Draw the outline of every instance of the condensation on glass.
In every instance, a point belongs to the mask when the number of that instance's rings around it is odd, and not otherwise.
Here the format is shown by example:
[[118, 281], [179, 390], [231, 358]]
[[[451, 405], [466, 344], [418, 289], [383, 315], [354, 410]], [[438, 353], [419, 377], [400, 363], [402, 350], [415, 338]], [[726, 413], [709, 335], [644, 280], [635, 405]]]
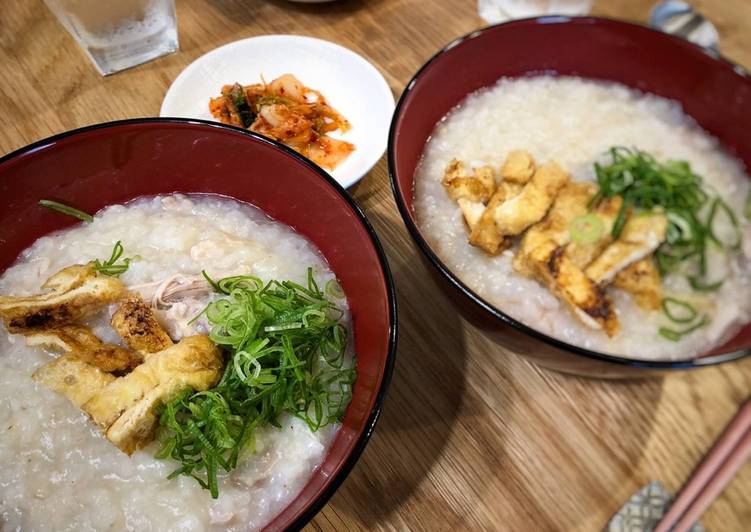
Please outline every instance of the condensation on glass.
[[47, 5], [90, 58], [99, 72], [105, 76], [179, 50], [174, 0], [44, 0]]

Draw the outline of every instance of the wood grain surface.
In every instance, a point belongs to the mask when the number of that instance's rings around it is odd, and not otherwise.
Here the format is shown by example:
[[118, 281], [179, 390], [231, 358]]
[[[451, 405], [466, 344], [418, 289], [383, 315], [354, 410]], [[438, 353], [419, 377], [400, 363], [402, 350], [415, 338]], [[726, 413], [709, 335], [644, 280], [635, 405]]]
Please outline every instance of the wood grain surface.
[[[436, 287], [419, 259], [393, 203], [384, 158], [356, 189], [355, 197], [375, 226], [385, 246], [395, 276], [399, 300], [400, 334], [397, 365], [379, 425], [360, 461], [334, 497], [309, 526], [315, 530], [394, 529], [437, 530], [474, 529], [499, 530], [600, 530], [632, 493], [654, 478], [676, 491], [751, 390], [751, 361], [658, 380], [607, 382], [570, 377], [540, 369], [494, 345], [460, 316]], [[156, 115], [169, 84], [187, 64], [209, 50], [238, 38], [273, 33], [291, 33], [315, 36], [343, 44], [368, 58], [380, 69], [397, 96], [420, 65], [445, 43], [484, 24], [477, 16], [475, 0], [353, 0], [317, 5], [294, 4], [281, 0], [177, 0], [181, 52], [102, 79], [40, 0], [0, 0], [0, 154], [46, 136], [84, 125], [116, 119]], [[723, 52], [731, 59], [751, 68], [751, 3], [747, 0], [693, 1], [719, 27]], [[751, 531], [751, 467], [749, 463], [702, 519], [708, 530]], [[595, 2], [592, 13], [643, 21], [655, 0], [603, 0]]]

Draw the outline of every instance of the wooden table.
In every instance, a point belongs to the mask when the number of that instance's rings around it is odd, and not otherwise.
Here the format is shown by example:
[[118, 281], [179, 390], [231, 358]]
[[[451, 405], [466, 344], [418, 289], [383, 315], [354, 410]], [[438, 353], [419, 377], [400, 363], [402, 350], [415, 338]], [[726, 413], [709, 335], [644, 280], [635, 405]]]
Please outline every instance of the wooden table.
[[[386, 162], [381, 160], [354, 195], [375, 226], [387, 250], [399, 294], [400, 334], [397, 366], [377, 431], [353, 472], [310, 527], [321, 531], [381, 528], [437, 530], [467, 529], [550, 530], [600, 530], [632, 493], [654, 478], [676, 491], [751, 389], [751, 361], [658, 380], [623, 382], [603, 382], [570, 377], [542, 370], [495, 346], [460, 317], [431, 280], [398, 215], [387, 180]], [[167, 86], [188, 63], [215, 47], [240, 38], [271, 33], [307, 34], [341, 43], [370, 59], [382, 71], [397, 96], [418, 67], [443, 44], [484, 24], [476, 14], [476, 0], [350, 0], [327, 5], [301, 5], [279, 0], [177, 0], [181, 52], [111, 77], [101, 78], [40, 0], [4, 1], [0, 22], [0, 153], [5, 153], [40, 138], [72, 128], [107, 120], [157, 115]], [[751, 68], [751, 4], [746, 0], [693, 1], [719, 27], [724, 54]], [[751, 464], [747, 466], [702, 519], [710, 530], [751, 530]], [[644, 21], [654, 0], [603, 0], [594, 4], [593, 13]]]

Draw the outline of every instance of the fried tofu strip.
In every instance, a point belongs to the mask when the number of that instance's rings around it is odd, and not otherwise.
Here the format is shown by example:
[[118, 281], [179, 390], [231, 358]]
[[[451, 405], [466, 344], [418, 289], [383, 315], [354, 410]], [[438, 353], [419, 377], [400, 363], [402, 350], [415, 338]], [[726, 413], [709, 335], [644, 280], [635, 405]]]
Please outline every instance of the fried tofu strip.
[[637, 304], [641, 307], [648, 310], [659, 310], [662, 300], [662, 288], [660, 275], [652, 257], [648, 257], [632, 264], [623, 270], [617, 273], [613, 282], [613, 286], [632, 294]]
[[158, 322], [151, 307], [136, 293], [130, 293], [112, 316], [111, 325], [117, 333], [130, 348], [145, 355], [161, 351], [173, 345], [171, 338]]
[[613, 280], [617, 273], [654, 252], [666, 238], [667, 224], [667, 218], [663, 213], [635, 214], [628, 219], [619, 238], [605, 249], [585, 270], [588, 277], [598, 284], [603, 285], [609, 284]]
[[569, 182], [563, 188], [557, 197], [545, 219], [531, 227], [524, 235], [521, 241], [519, 249], [513, 260], [513, 266], [520, 273], [531, 277], [534, 269], [527, 264], [530, 254], [539, 246], [551, 241], [558, 246], [564, 246], [570, 242], [570, 226], [574, 219], [587, 213], [590, 200], [594, 196], [596, 187], [593, 183], [585, 182]]
[[40, 346], [62, 351], [68, 354], [68, 358], [87, 363], [107, 373], [125, 373], [136, 367], [142, 360], [141, 356], [116, 345], [103, 343], [89, 328], [78, 325], [68, 325], [50, 329], [34, 331], [26, 334], [26, 343], [31, 346]]
[[539, 168], [534, 175], [518, 195], [504, 202], [494, 209], [493, 218], [500, 234], [505, 237], [517, 235], [532, 225], [540, 221], [546, 214], [559, 192], [569, 180], [569, 175], [556, 162], [551, 162]]
[[564, 248], [557, 246], [554, 241], [550, 240], [534, 249], [529, 258], [529, 266], [534, 270], [534, 276], [546, 286], [551, 292], [568, 306], [579, 320], [590, 328], [603, 330], [611, 337], [618, 333], [619, 325], [612, 301], [608, 298], [603, 289], [597, 285], [579, 268], [566, 256]]
[[151, 440], [158, 421], [155, 410], [160, 405], [168, 401], [184, 390], [190, 388], [201, 392], [215, 385], [221, 376], [222, 358], [218, 347], [205, 335], [197, 335], [183, 338], [180, 342], [152, 355], [144, 362], [127, 375], [117, 379], [95, 393], [81, 408], [106, 432], [106, 437], [125, 453], [130, 454]]
[[567, 245], [566, 252], [567, 256], [580, 268], [584, 269], [598, 256], [602, 253], [605, 248], [613, 242], [612, 229], [621, 207], [623, 201], [621, 196], [613, 196], [615, 197], [603, 199], [592, 212], [603, 222], [603, 231], [599, 238], [593, 242], [584, 243], [580, 242], [571, 242]]
[[71, 266], [60, 271], [48, 279], [43, 287], [51, 292], [32, 296], [0, 296], [0, 315], [10, 333], [20, 333], [26, 330], [51, 327], [75, 322], [91, 314], [102, 307], [121, 298], [125, 290], [123, 284], [115, 278], [96, 275], [92, 264]]
[[39, 384], [64, 396], [79, 408], [98, 392], [114, 381], [116, 377], [89, 364], [69, 354], [64, 354], [51, 362], [44, 365], [34, 372], [32, 379]]

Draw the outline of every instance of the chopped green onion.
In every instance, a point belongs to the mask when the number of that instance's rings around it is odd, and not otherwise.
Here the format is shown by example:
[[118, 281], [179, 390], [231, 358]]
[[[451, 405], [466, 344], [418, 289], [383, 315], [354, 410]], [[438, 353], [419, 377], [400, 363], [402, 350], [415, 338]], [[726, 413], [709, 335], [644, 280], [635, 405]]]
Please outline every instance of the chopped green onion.
[[704, 283], [702, 280], [695, 276], [689, 276], [688, 281], [692, 289], [698, 292], [710, 292], [718, 290], [722, 286], [724, 282], [722, 279], [713, 283]]
[[111, 254], [110, 258], [104, 261], [97, 259], [94, 262], [94, 270], [99, 273], [108, 276], [118, 277], [128, 269], [131, 262], [134, 261], [140, 260], [139, 255], [131, 258], [123, 258], [121, 263], [117, 263], [124, 251], [121, 241], [117, 241]]
[[699, 321], [685, 329], [681, 330], [675, 330], [663, 327], [659, 328], [659, 334], [669, 340], [677, 342], [684, 336], [708, 324], [710, 320], [705, 314]]
[[624, 227], [627, 220], [627, 216], [629, 209], [631, 206], [631, 201], [628, 201], [624, 198], [611, 230], [611, 234], [613, 238], [618, 238], [620, 235]]
[[[721, 246], [733, 249], [737, 249], [740, 247], [742, 235], [735, 214], [727, 204], [718, 197], [716, 197], [712, 204], [708, 220], [709, 235], [712, 240]], [[733, 233], [732, 240], [728, 241], [720, 237], [717, 233], [716, 222], [718, 215], [724, 214], [727, 218], [726, 223], [732, 227]]]
[[340, 285], [336, 279], [331, 279], [325, 284], [325, 294], [336, 299], [344, 299], [345, 295]]
[[278, 426], [284, 413], [303, 419], [312, 431], [341, 420], [351, 400], [356, 371], [346, 363], [347, 331], [341, 322], [342, 312], [318, 287], [310, 268], [306, 287], [290, 281], [273, 281], [265, 283], [253, 276], [237, 276], [214, 280], [204, 272], [204, 276], [221, 298], [211, 302], [203, 312], [211, 326], [210, 339], [228, 350], [228, 358], [221, 381], [211, 390], [199, 393], [188, 390], [162, 407], [159, 424], [161, 447], [154, 456], [177, 460], [181, 464], [168, 478], [184, 475], [192, 477], [214, 497], [218, 497], [218, 470], [232, 471], [243, 457], [254, 451], [255, 429], [265, 426]]
[[76, 218], [87, 223], [92, 223], [94, 219], [93, 216], [85, 212], [64, 204], [52, 200], [42, 199], [37, 203], [42, 206]]
[[[656, 250], [655, 255], [660, 272], [663, 276], [679, 269], [698, 270], [699, 276], [705, 276], [707, 268], [707, 241], [712, 240], [727, 248], [737, 248], [740, 244], [740, 232], [735, 214], [718, 196], [711, 197], [704, 189], [701, 177], [693, 172], [688, 162], [671, 160], [660, 162], [647, 152], [623, 147], [612, 147], [609, 151], [610, 160], [608, 164], [594, 163], [599, 189], [589, 206], [594, 206], [603, 199], [620, 195], [624, 200], [613, 225], [612, 236], [616, 239], [621, 233], [631, 210], [648, 211], [659, 209], [665, 212], [668, 222], [666, 241]], [[716, 224], [719, 215], [724, 215], [733, 227], [734, 234], [732, 239], [721, 239]], [[706, 206], [710, 205], [708, 217]]]
[[577, 217], [571, 222], [570, 229], [571, 238], [575, 243], [586, 245], [597, 242], [602, 236], [605, 230], [603, 221], [594, 213], [588, 213]]
[[746, 199], [745, 205], [744, 208], [744, 214], [747, 219], [751, 221], [751, 190], [750, 190]]
[[669, 319], [677, 323], [688, 323], [694, 320], [697, 315], [696, 309], [689, 303], [671, 297], [663, 298], [661, 305], [664, 312]]

